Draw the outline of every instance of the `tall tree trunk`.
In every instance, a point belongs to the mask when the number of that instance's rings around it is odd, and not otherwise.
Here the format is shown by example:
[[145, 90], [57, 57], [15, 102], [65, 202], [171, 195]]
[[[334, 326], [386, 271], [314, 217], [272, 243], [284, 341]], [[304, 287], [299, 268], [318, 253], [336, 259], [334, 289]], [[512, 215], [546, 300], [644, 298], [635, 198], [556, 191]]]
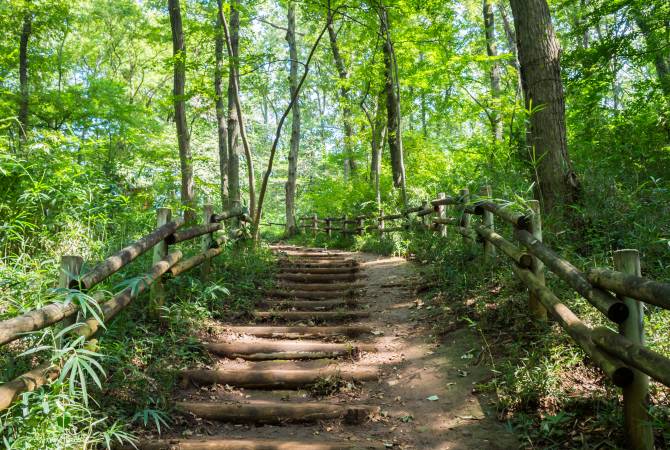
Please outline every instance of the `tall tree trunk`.
[[663, 38], [659, 38], [658, 34], [649, 21], [650, 14], [646, 14], [635, 6], [631, 11], [636, 24], [644, 37], [648, 53], [652, 54], [659, 84], [668, 104], [670, 104], [670, 51], [668, 49], [669, 44], [666, 37], [666, 42], [662, 42]]
[[370, 168], [371, 178], [375, 191], [375, 197], [378, 209], [381, 207], [381, 198], [380, 179], [381, 173], [382, 153], [384, 146], [387, 126], [386, 122], [384, 97], [385, 91], [381, 91], [376, 106], [375, 116], [370, 121], [372, 138], [371, 141], [371, 166]]
[[[491, 96], [493, 100], [493, 106], [491, 110], [490, 119], [494, 144], [502, 140], [503, 134], [502, 122], [500, 118], [500, 98], [501, 94], [500, 77], [501, 79], [499, 62], [494, 61], [491, 67], [490, 72]], [[489, 58], [494, 58], [498, 56], [495, 40], [495, 23], [493, 11], [493, 4], [492, 0], [483, 0], [483, 15], [486, 46], [486, 53]]]
[[300, 103], [298, 89], [298, 58], [296, 42], [296, 3], [293, 1], [289, 1], [288, 10], [288, 25], [286, 39], [289, 47], [290, 65], [290, 74], [289, 78], [290, 90], [290, 98], [295, 98], [295, 103], [292, 109], [292, 125], [290, 141], [290, 148], [288, 160], [288, 176], [285, 188], [286, 226], [287, 235], [294, 235], [297, 231], [295, 215], [295, 204], [298, 156], [300, 140]]
[[428, 137], [427, 122], [427, 111], [426, 92], [422, 88], [420, 98], [421, 119], [422, 133], [423, 137], [426, 138]]
[[18, 119], [20, 127], [19, 134], [19, 142], [22, 143], [26, 140], [28, 132], [29, 96], [28, 71], [28, 49], [29, 41], [32, 31], [32, 12], [26, 11], [23, 20], [23, 25], [20, 40], [19, 63], [20, 102], [19, 107]]
[[[216, 101], [215, 104], [217, 121], [218, 143], [219, 166], [220, 172], [220, 193], [222, 210], [229, 206], [228, 191], [228, 161], [229, 157], [228, 144], [228, 134], [222, 86], [224, 39], [225, 39], [221, 20], [217, 14], [215, 45], [215, 56], [216, 62], [214, 74], [214, 81]], [[217, 0], [218, 8], [222, 8], [222, 0]]]
[[340, 104], [342, 115], [344, 130], [344, 150], [345, 154], [344, 165], [344, 171], [345, 179], [347, 179], [350, 172], [354, 172], [356, 168], [355, 160], [352, 149], [353, 141], [353, 135], [352, 114], [350, 104], [350, 90], [348, 86], [348, 75], [345, 64], [340, 52], [336, 34], [332, 20], [332, 14], [330, 10], [328, 12], [328, 31], [331, 49], [340, 81]]
[[[229, 81], [229, 109], [230, 117], [234, 117], [234, 124], [229, 120], [229, 170], [234, 163], [234, 169], [229, 171], [229, 195], [233, 175], [236, 181], [237, 201], [230, 195], [232, 205], [240, 204], [239, 173], [239, 141], [241, 141], [244, 151], [247, 168], [249, 199], [249, 212], [252, 217], [255, 213], [256, 198], [255, 193], [255, 179], [253, 158], [247, 137], [240, 100], [239, 75], [239, 12], [233, 3], [231, 7], [231, 26], [232, 32], [230, 32], [222, 8], [218, 12], [219, 19], [222, 23], [228, 55], [231, 62]], [[234, 131], [238, 132], [231, 139], [231, 135]], [[235, 157], [230, 157], [233, 150], [235, 151]]]
[[387, 12], [386, 7], [382, 5], [379, 10], [381, 30], [381, 35], [384, 40], [383, 44], [383, 48], [385, 71], [385, 84], [387, 119], [387, 137], [390, 151], [394, 186], [401, 189], [402, 201], [404, 206], [407, 206], [405, 171], [403, 150], [399, 88], [399, 83], [397, 75], [397, 64], [395, 60], [395, 54], [390, 33], [390, 25]]
[[228, 98], [228, 176], [229, 202], [229, 207], [234, 207], [239, 206], [241, 202], [240, 185], [240, 160], [241, 151], [240, 132], [237, 114], [234, 85], [236, 81], [235, 77], [239, 54], [239, 10], [236, 8], [237, 2], [232, 1], [230, 15], [230, 42], [232, 55], [229, 55], [229, 78], [227, 94]]
[[189, 134], [186, 117], [184, 92], [186, 71], [185, 59], [186, 55], [179, 0], [168, 0], [169, 13], [172, 33], [174, 64], [174, 78], [173, 99], [181, 168], [181, 202], [185, 209], [184, 214], [185, 221], [194, 221], [196, 217], [195, 212], [193, 169]]
[[520, 97], [523, 95], [523, 90], [521, 78], [520, 65], [518, 57], [518, 53], [515, 33], [510, 23], [505, 3], [501, 2], [498, 6], [498, 10], [502, 20], [506, 38], [507, 40], [508, 46], [514, 57], [512, 63], [517, 73], [517, 96]]
[[566, 135], [564, 94], [560, 70], [560, 46], [552, 26], [549, 8], [546, 0], [510, 0], [514, 19], [526, 108], [531, 111], [528, 143], [531, 161], [536, 179], [536, 196], [543, 204], [544, 211], [550, 212], [554, 207], [572, 203], [577, 197], [579, 186], [568, 153]]

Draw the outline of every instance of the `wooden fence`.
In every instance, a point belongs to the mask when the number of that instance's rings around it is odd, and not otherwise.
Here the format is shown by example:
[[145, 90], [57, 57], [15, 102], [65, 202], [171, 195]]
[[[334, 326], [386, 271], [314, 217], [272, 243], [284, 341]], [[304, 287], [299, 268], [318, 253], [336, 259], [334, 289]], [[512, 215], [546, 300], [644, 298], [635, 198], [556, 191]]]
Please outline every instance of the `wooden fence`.
[[[350, 219], [346, 216], [321, 219], [316, 215], [301, 217], [301, 227], [314, 233], [324, 231], [330, 236], [335, 232], [345, 235], [362, 235], [367, 232], [386, 233], [420, 229], [432, 231], [446, 238], [451, 228], [461, 237], [465, 246], [481, 249], [483, 259], [493, 259], [498, 251], [511, 259], [513, 271], [529, 290], [528, 313], [534, 321], [545, 321], [548, 312], [618, 387], [622, 388], [625, 429], [630, 448], [650, 450], [654, 448], [652, 426], [648, 411], [648, 394], [649, 376], [670, 388], [670, 359], [645, 347], [643, 323], [645, 303], [670, 310], [670, 284], [641, 277], [638, 250], [619, 250], [614, 252], [614, 269], [594, 268], [584, 272], [543, 244], [541, 215], [539, 201], [529, 200], [526, 212], [518, 212], [512, 207], [494, 202], [491, 197], [491, 187], [485, 186], [476, 197], [470, 195], [468, 189], [461, 190], [458, 195], [450, 196], [440, 193], [437, 198], [396, 214], [363, 215]], [[583, 321], [566, 306], [545, 284], [545, 269], [550, 270], [617, 326], [618, 333], [607, 327], [593, 327]], [[495, 230], [495, 218], [511, 226], [512, 241], [505, 238]], [[456, 212], [450, 218], [447, 214], [447, 207]]]
[[[137, 297], [150, 288], [150, 310], [157, 316], [166, 296], [164, 284], [169, 277], [176, 277], [197, 266], [201, 266], [201, 277], [206, 280], [210, 271], [210, 260], [224, 251], [222, 245], [227, 238], [225, 234], [215, 237], [214, 232], [225, 231], [224, 221], [231, 218], [244, 222], [251, 220], [243, 210], [235, 209], [214, 215], [212, 205], [204, 205], [203, 210], [203, 224], [181, 229], [184, 224], [183, 218], [172, 219], [170, 208], [157, 209], [157, 228], [149, 234], [120, 250], [95, 266], [92, 270], [82, 274], [83, 260], [80, 256], [63, 256], [61, 260], [61, 276], [58, 287], [84, 293], [105, 280], [153, 248], [153, 263], [137, 285], [128, 287], [100, 305], [102, 324], [94, 317], [83, 317], [81, 308], [74, 302], [57, 302], [0, 322], [0, 346], [58, 323], [68, 326], [77, 324], [72, 331], [73, 337], [83, 337], [89, 347], [95, 348], [95, 337], [103, 326], [130, 304]], [[58, 378], [62, 366], [48, 361], [13, 380], [0, 385], [0, 411], [7, 409], [22, 393], [34, 390]], [[201, 253], [184, 260], [181, 250], [170, 251], [169, 246], [201, 236]], [[95, 300], [103, 300], [94, 293]]]

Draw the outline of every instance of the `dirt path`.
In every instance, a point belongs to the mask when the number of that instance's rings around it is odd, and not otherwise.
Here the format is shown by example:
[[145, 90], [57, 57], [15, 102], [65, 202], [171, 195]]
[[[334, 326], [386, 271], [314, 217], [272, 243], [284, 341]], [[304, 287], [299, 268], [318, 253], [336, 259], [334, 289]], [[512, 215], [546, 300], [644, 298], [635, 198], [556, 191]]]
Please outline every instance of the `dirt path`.
[[[314, 449], [319, 450], [385, 448], [412, 449], [514, 449], [520, 446], [487, 409], [487, 399], [472, 394], [474, 384], [490, 375], [480, 341], [468, 328], [449, 333], [439, 344], [430, 336], [431, 328], [412, 289], [417, 280], [412, 265], [403, 259], [356, 253], [332, 252], [310, 255], [317, 249], [275, 248], [289, 256], [290, 262], [283, 262], [277, 302], [270, 302], [249, 329], [225, 325], [208, 335], [209, 350], [219, 355], [215, 365], [185, 372], [184, 390], [176, 394], [177, 406], [183, 411], [182, 436], [143, 444], [143, 448], [187, 449]], [[304, 298], [286, 300], [284, 290]]]

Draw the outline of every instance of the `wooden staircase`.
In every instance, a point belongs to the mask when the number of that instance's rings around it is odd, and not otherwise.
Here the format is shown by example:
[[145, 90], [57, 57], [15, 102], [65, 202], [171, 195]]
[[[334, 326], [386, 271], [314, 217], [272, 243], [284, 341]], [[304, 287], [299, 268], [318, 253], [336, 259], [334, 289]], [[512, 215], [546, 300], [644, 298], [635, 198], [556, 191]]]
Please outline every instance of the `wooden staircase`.
[[[363, 438], [352, 441], [320, 437], [318, 423], [328, 420], [346, 428], [363, 424], [380, 411], [378, 407], [347, 398], [343, 399], [330, 395], [344, 383], [365, 388], [366, 384], [378, 382], [381, 367], [356, 363], [362, 354], [376, 351], [371, 327], [354, 322], [367, 319], [366, 304], [358, 299], [364, 291], [365, 275], [357, 261], [348, 253], [290, 247], [278, 247], [274, 249], [280, 256], [277, 288], [267, 292], [268, 297], [253, 314], [256, 325], [226, 327], [230, 337], [240, 338], [204, 344], [205, 348], [218, 358], [235, 360], [240, 368], [184, 370], [180, 374], [181, 385], [197, 392], [190, 398], [181, 398], [174, 404], [186, 421], [233, 425], [209, 437], [164, 439], [141, 443], [140, 448], [156, 449], [317, 450], [354, 449], [382, 449], [385, 445]], [[252, 438], [240, 436], [234, 431], [240, 427], [256, 427]], [[268, 436], [263, 426], [270, 424], [281, 427]]]

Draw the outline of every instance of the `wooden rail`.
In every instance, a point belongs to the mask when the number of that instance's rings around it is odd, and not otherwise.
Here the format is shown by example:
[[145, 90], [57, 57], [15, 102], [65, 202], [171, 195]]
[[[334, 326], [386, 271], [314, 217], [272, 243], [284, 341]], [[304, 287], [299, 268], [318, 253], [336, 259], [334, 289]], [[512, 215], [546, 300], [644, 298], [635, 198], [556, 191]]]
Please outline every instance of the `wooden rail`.
[[[648, 410], [648, 377], [670, 387], [670, 359], [644, 346], [643, 313], [643, 302], [670, 310], [670, 284], [641, 277], [638, 250], [619, 250], [614, 253], [615, 269], [593, 268], [584, 272], [543, 244], [539, 201], [529, 201], [523, 209], [510, 203], [492, 202], [491, 188], [485, 185], [476, 198], [465, 188], [458, 195], [450, 196], [440, 193], [437, 198], [395, 214], [384, 214], [383, 209], [376, 217], [361, 216], [362, 220], [370, 219], [374, 224], [365, 226], [363, 221], [357, 221], [357, 228], [351, 231], [346, 225], [353, 222], [344, 217], [342, 228], [332, 227], [333, 218], [326, 219], [328, 236], [335, 230], [343, 235], [373, 231], [379, 234], [423, 230], [448, 236], [447, 228], [452, 227], [462, 236], [463, 244], [470, 247], [480, 243], [484, 259], [495, 258], [496, 249], [511, 260], [513, 271], [529, 290], [528, 315], [536, 322], [545, 321], [548, 312], [599, 367], [605, 372], [615, 385], [623, 389], [625, 426], [630, 448], [653, 450], [652, 422]], [[544, 271], [551, 271], [617, 326], [618, 333], [606, 327], [593, 328], [578, 317], [545, 285]], [[518, 244], [512, 242], [496, 232], [494, 226], [495, 217], [512, 226], [512, 237]], [[455, 217], [447, 217], [444, 210], [452, 206], [456, 212]], [[387, 227], [387, 222], [403, 221], [396, 225]], [[308, 219], [317, 222], [317, 215], [312, 215]]]
[[[237, 219], [242, 222], [248, 221], [249, 217], [244, 210], [238, 208], [218, 214], [213, 214], [211, 205], [203, 205], [203, 224], [180, 230], [185, 222], [180, 218], [171, 221], [171, 210], [161, 207], [157, 212], [157, 226], [155, 230], [107, 258], [85, 274], [79, 274], [84, 260], [77, 256], [67, 255], [62, 257], [60, 287], [74, 291], [85, 292], [125, 267], [142, 254], [154, 248], [154, 260], [151, 267], [134, 287], [128, 287], [100, 305], [102, 324], [95, 317], [79, 317], [82, 310], [73, 302], [57, 302], [0, 322], [0, 345], [6, 344], [34, 332], [58, 323], [69, 325], [77, 323], [72, 332], [73, 337], [80, 336], [89, 341], [111, 320], [147, 289], [151, 290], [149, 304], [153, 314], [159, 315], [161, 306], [165, 300], [163, 285], [167, 275], [175, 277], [197, 266], [202, 266], [201, 276], [204, 280], [208, 277], [210, 260], [222, 252], [221, 246], [228, 238], [224, 235], [214, 238], [215, 231], [225, 231], [224, 220]], [[32, 391], [54, 380], [60, 372], [60, 366], [45, 362], [19, 377], [0, 385], [0, 411], [7, 409], [23, 392]], [[169, 246], [201, 236], [201, 252], [184, 260], [181, 250], [170, 250]], [[96, 300], [102, 296], [93, 294]]]

